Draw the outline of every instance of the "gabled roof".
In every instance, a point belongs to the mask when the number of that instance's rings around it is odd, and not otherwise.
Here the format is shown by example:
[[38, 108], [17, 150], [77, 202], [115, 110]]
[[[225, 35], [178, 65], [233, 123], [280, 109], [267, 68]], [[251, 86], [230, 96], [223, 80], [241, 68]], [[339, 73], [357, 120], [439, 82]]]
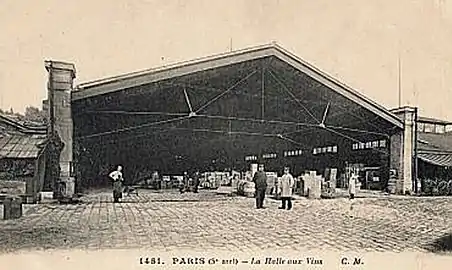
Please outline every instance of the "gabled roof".
[[30, 125], [26, 123], [21, 123], [18, 121], [2, 114], [0, 114], [0, 124], [8, 125], [14, 129], [19, 132], [31, 134], [46, 134], [47, 128], [45, 124], [39, 123], [34, 123]]
[[0, 159], [5, 158], [15, 159], [36, 158], [41, 152], [42, 148], [47, 141], [46, 130], [46, 126], [28, 127], [4, 115], [0, 115], [0, 126], [5, 125], [11, 127], [13, 131], [0, 129]]
[[15, 159], [34, 158], [38, 157], [40, 153], [42, 148], [47, 140], [46, 135], [37, 134], [33, 135], [27, 134], [0, 134], [0, 159], [5, 158]]
[[145, 70], [79, 84], [73, 93], [72, 100], [74, 101], [96, 96], [163, 80], [182, 76], [201, 71], [204, 71], [239, 63], [263, 58], [272, 56], [277, 58], [310, 77], [332, 90], [381, 117], [399, 128], [403, 128], [403, 123], [396, 115], [358, 92], [350, 87], [342, 83], [323, 72], [274, 43], [240, 50], [197, 59], [152, 69]]

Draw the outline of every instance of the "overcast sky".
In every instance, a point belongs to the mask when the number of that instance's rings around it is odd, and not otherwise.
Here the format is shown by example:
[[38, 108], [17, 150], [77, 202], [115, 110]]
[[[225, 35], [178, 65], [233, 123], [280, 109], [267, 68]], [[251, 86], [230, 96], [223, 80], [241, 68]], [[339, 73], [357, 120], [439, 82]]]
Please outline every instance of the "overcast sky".
[[129, 0], [125, 1], [89, 0], [43, 0], [39, 1], [17, 0], [2, 0], [0, 12], [0, 107], [22, 112], [27, 105], [40, 106], [41, 100], [45, 99], [47, 75], [44, 66], [44, 60], [49, 59], [73, 62], [77, 69], [77, 83], [208, 55], [228, 51], [232, 39], [233, 50], [275, 41], [295, 54], [388, 108], [398, 106], [398, 76], [397, 59], [400, 52], [402, 63], [403, 104], [418, 105], [422, 115], [452, 120], [452, 0], [427, 0], [423, 1], [397, 0], [279, 0], [226, 0], [222, 1], [204, 0]]

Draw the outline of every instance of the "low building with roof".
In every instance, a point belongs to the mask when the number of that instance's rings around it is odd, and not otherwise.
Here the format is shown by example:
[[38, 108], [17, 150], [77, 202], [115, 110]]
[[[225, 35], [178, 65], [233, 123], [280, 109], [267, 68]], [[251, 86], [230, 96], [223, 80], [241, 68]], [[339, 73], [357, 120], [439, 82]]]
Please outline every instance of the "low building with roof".
[[418, 136], [417, 141], [418, 178], [422, 181], [426, 179], [439, 179], [445, 181], [449, 181], [452, 177], [452, 122], [436, 119], [423, 117], [419, 117], [417, 124], [417, 132]]
[[46, 147], [47, 143], [47, 129], [45, 124], [36, 123], [29, 125], [23, 122], [22, 123], [5, 115], [0, 115], [0, 195], [5, 194], [13, 194], [26, 196], [36, 199], [36, 194], [46, 188], [45, 187]]

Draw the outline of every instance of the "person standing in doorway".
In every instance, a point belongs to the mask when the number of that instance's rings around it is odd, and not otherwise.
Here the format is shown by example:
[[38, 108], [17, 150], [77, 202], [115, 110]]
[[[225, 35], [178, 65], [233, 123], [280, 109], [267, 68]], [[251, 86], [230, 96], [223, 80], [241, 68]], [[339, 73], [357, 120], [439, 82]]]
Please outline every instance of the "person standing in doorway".
[[119, 202], [119, 198], [120, 200], [122, 198], [123, 180], [124, 182], [122, 171], [122, 166], [118, 165], [116, 170], [110, 173], [109, 176], [113, 181], [113, 198], [115, 203]]
[[256, 204], [256, 209], [260, 209], [264, 208], [263, 205], [265, 197], [265, 193], [267, 188], [267, 176], [264, 170], [264, 165], [260, 164], [258, 168], [258, 170], [255, 174], [253, 178], [253, 182], [255, 183], [255, 187], [256, 191], [255, 190]]
[[294, 183], [294, 179], [292, 175], [291, 176], [289, 167], [285, 167], [283, 176], [281, 178], [280, 186], [281, 190], [281, 194], [282, 206], [278, 208], [281, 209], [286, 209], [286, 202], [287, 204], [287, 210], [291, 210], [292, 206], [292, 195]]

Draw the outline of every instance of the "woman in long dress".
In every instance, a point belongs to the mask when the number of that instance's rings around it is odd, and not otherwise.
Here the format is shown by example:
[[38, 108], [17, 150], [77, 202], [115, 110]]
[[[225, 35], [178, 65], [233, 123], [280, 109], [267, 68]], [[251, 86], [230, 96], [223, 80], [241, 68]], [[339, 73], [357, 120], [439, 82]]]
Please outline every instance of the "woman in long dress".
[[118, 166], [116, 170], [110, 173], [109, 176], [113, 181], [113, 198], [115, 203], [120, 201], [118, 200], [122, 198], [123, 185], [123, 181], [122, 166]]

